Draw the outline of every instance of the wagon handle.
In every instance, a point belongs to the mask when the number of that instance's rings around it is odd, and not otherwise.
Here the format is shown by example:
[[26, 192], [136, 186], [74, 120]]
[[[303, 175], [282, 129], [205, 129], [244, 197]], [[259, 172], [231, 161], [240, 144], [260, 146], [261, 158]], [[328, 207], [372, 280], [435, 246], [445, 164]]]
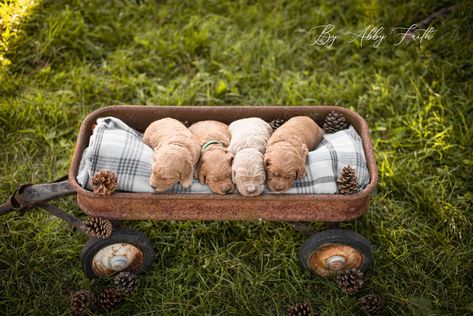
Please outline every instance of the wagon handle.
[[0, 205], [0, 215], [3, 215], [11, 211], [23, 212], [35, 207], [44, 202], [59, 197], [69, 195], [75, 193], [68, 181], [66, 176], [65, 176], [53, 182], [42, 184], [24, 184], [18, 187], [15, 191], [4, 204]]
[[39, 207], [53, 215], [63, 220], [82, 232], [87, 234], [88, 233], [84, 230], [82, 221], [73, 215], [65, 212], [59, 208], [53, 205], [45, 203], [42, 203], [37, 206]]

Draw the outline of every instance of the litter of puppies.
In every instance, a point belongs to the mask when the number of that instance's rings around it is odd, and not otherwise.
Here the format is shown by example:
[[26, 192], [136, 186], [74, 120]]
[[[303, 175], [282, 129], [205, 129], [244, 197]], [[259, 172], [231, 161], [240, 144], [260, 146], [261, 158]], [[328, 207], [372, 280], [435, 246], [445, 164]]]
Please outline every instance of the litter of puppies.
[[235, 187], [243, 196], [259, 196], [264, 190], [264, 185], [268, 176], [268, 186], [271, 191], [283, 193], [290, 189], [295, 179], [303, 178], [306, 173], [305, 169], [308, 152], [316, 148], [322, 139], [323, 131], [309, 116], [298, 116], [290, 119], [279, 127], [273, 134], [273, 128], [261, 118], [255, 117], [240, 119], [228, 125], [217, 121], [203, 121], [195, 123], [188, 128], [177, 120], [170, 118], [164, 118], [151, 123], [144, 133], [144, 142], [154, 150], [152, 170], [149, 183], [158, 192], [166, 191], [178, 182], [184, 187], [190, 187], [193, 174], [201, 184], [207, 184], [212, 192], [219, 194], [233, 193]]

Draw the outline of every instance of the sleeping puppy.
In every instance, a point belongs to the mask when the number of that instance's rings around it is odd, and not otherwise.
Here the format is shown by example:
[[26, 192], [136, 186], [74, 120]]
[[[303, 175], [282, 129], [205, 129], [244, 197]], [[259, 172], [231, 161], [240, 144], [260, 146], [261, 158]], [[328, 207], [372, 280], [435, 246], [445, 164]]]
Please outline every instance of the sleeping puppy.
[[267, 142], [272, 133], [272, 129], [269, 124], [259, 118], [247, 118], [232, 122], [229, 126], [232, 138], [228, 150], [235, 155], [232, 167], [232, 179], [240, 193], [245, 196], [255, 196], [259, 195], [263, 192], [266, 175], [264, 168], [264, 154]]
[[201, 147], [201, 156], [195, 174], [201, 184], [207, 184], [212, 192], [219, 194], [225, 194], [233, 192], [235, 187], [231, 179], [231, 167], [234, 156], [232, 153], [229, 153], [227, 148], [230, 142], [231, 136], [228, 126], [226, 124], [216, 121], [207, 120], [195, 123], [188, 129], [197, 139]]
[[154, 122], [148, 126], [144, 134], [144, 142], [154, 150], [152, 169], [152, 173], [150, 179], [150, 185], [158, 192], [166, 191], [178, 182], [184, 187], [191, 187], [194, 173], [194, 168], [200, 157], [200, 147], [198, 141], [188, 129], [180, 121], [170, 118], [164, 118]]
[[314, 150], [321, 141], [323, 136], [323, 131], [310, 117], [304, 116], [298, 116], [290, 119], [276, 130], [271, 137], [268, 142], [264, 159], [267, 173], [268, 183], [269, 190], [280, 193], [284, 193], [292, 187], [294, 180], [303, 178], [306, 173], [306, 162], [308, 151]]

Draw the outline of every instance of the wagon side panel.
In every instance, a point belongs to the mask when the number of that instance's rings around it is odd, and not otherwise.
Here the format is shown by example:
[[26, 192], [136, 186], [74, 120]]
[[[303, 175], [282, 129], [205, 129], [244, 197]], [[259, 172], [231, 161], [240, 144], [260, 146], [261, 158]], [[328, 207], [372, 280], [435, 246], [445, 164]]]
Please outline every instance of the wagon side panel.
[[80, 207], [86, 214], [93, 216], [100, 216], [111, 219], [134, 220], [257, 220], [282, 221], [339, 221], [350, 220], [358, 217], [368, 208], [370, 196], [365, 194], [353, 200], [335, 199], [318, 200], [314, 199], [302, 199], [289, 201], [261, 199], [257, 200], [189, 199], [171, 199], [155, 197], [144, 199], [115, 198], [111, 199], [89, 197], [79, 194], [77, 200]]

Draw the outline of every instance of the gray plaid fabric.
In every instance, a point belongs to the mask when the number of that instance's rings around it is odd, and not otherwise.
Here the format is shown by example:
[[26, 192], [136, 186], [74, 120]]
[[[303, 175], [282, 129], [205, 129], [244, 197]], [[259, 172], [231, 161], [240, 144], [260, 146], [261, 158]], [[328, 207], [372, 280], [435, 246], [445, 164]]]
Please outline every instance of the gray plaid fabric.
[[[149, 184], [153, 158], [153, 150], [142, 142], [143, 135], [129, 127], [119, 119], [111, 117], [99, 118], [90, 140], [89, 147], [85, 149], [78, 172], [77, 180], [80, 185], [90, 190], [90, 180], [99, 170], [110, 170], [118, 175], [118, 190], [132, 192], [155, 192]], [[305, 178], [295, 181], [294, 186], [286, 193], [291, 194], [333, 194], [337, 193], [336, 179], [345, 165], [351, 165], [357, 172], [359, 180], [359, 188], [363, 189], [369, 182], [370, 178], [360, 136], [356, 132], [350, 125], [350, 128], [333, 134], [326, 134], [316, 150], [309, 152], [307, 163], [307, 174]], [[208, 186], [200, 184], [195, 178], [192, 186], [186, 189], [177, 183], [167, 193], [211, 193]], [[263, 194], [271, 194], [267, 187]]]
[[361, 139], [353, 127], [351, 125], [349, 128], [332, 134], [325, 134], [321, 142], [314, 151], [309, 152], [308, 156], [306, 169], [307, 173], [303, 179], [296, 180], [293, 186], [287, 193], [292, 194], [334, 194], [338, 192], [336, 180], [345, 166], [349, 165], [354, 168], [357, 172], [360, 190], [366, 187], [369, 183], [370, 177]]

